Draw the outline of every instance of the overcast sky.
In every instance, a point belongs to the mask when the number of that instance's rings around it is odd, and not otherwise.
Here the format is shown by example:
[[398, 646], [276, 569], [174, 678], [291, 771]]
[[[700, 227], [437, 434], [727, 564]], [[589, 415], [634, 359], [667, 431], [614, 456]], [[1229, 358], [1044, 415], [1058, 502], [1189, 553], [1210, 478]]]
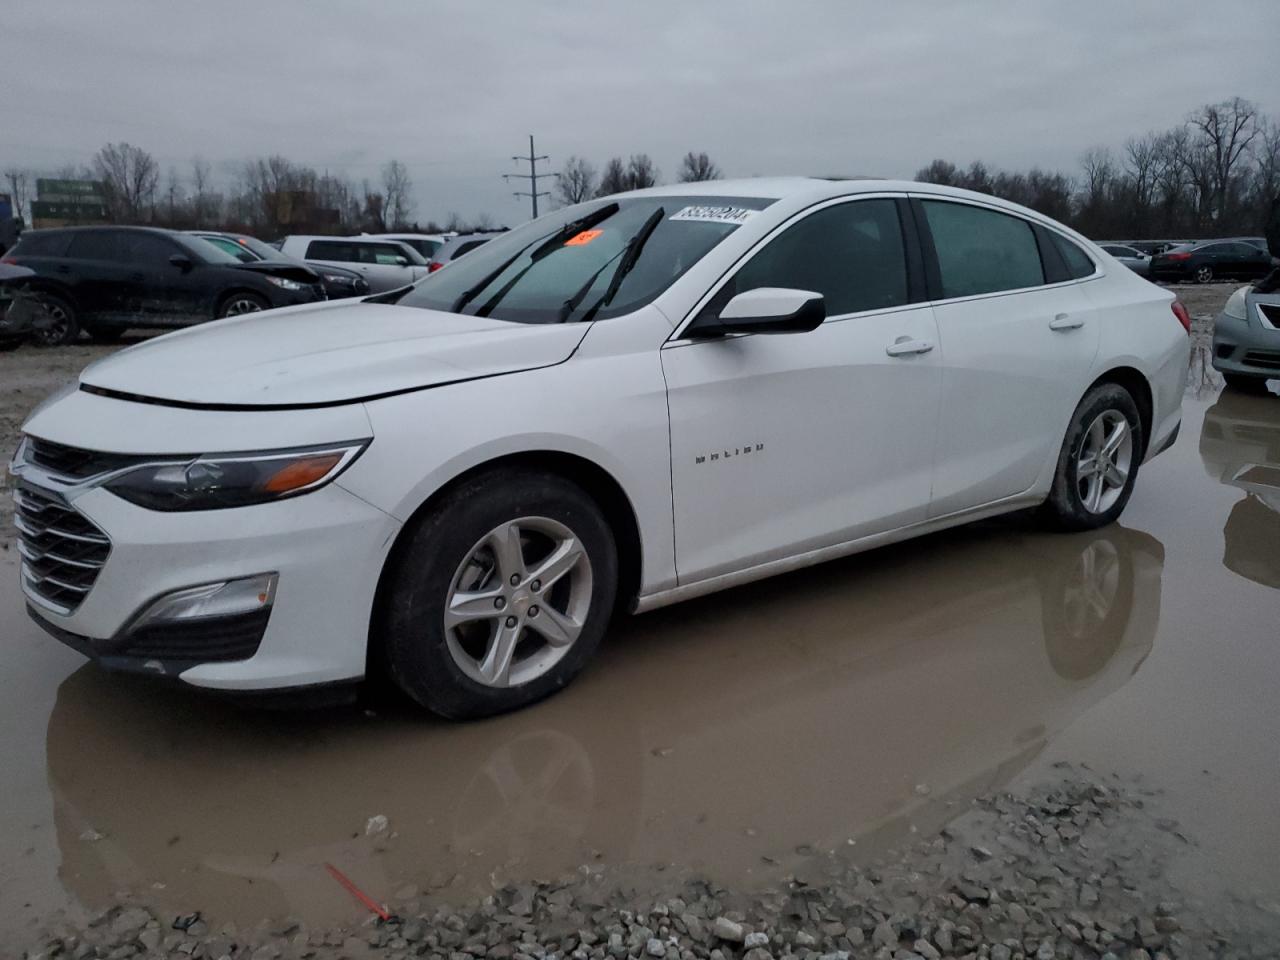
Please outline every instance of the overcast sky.
[[101, 143], [127, 139], [185, 174], [197, 154], [226, 174], [245, 158], [275, 153], [352, 177], [373, 179], [389, 157], [405, 161], [415, 182], [420, 219], [487, 212], [500, 222], [519, 222], [528, 210], [503, 180], [532, 133], [554, 169], [573, 153], [601, 165], [610, 156], [647, 151], [670, 180], [685, 150], [708, 151], [728, 175], [865, 173], [908, 177], [935, 156], [1015, 168], [1036, 164], [1074, 171], [1082, 149], [1176, 123], [1195, 105], [1239, 94], [1280, 118], [1280, 0], [1207, 0], [1020, 2], [881, 0], [877, 2], [586, 0], [432, 2], [428, 0], [221, 0], [191, 4], [174, 0], [0, 0], [0, 164], [47, 168], [88, 161]]

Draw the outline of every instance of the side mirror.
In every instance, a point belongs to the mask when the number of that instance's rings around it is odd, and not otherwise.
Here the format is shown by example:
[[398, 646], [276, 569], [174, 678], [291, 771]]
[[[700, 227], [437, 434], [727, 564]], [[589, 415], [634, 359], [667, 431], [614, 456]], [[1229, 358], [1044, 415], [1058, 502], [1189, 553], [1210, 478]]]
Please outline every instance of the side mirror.
[[409, 259], [403, 256], [397, 256], [395, 261], [397, 265], [404, 267], [409, 265]]
[[169, 257], [169, 263], [178, 268], [184, 273], [190, 271], [193, 267], [193, 262], [190, 257], [183, 254], [174, 254]]
[[782, 288], [758, 288], [735, 295], [722, 309], [718, 317], [698, 321], [689, 329], [693, 336], [713, 336], [731, 333], [753, 333], [772, 334], [809, 332], [820, 326], [826, 318], [825, 300], [822, 294], [810, 291]]

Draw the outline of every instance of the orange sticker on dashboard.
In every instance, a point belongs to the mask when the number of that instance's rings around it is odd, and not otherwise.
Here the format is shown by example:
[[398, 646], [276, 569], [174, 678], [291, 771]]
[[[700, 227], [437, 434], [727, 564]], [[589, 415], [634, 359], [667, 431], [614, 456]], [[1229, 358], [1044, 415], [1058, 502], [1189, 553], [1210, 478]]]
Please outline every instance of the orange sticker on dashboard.
[[579, 233], [565, 242], [565, 246], [570, 246], [585, 245], [591, 242], [604, 232], [601, 230], [587, 230]]

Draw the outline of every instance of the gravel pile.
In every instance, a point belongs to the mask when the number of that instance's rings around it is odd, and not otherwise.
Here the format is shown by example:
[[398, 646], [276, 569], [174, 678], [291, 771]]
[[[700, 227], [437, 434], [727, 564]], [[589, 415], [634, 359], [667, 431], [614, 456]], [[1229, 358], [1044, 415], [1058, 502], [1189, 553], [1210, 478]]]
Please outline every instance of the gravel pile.
[[1189, 957], [1270, 958], [1280, 956], [1280, 908], [1261, 904], [1207, 905], [1184, 900], [1164, 879], [1164, 865], [1190, 842], [1173, 823], [1152, 817], [1136, 791], [1081, 778], [1071, 777], [1021, 796], [1001, 795], [980, 801], [942, 833], [885, 861], [858, 867], [834, 855], [815, 857], [777, 889], [739, 895], [692, 876], [670, 877], [661, 893], [639, 893], [637, 881], [594, 866], [558, 882], [506, 886], [465, 909], [420, 897], [412, 886], [401, 890], [390, 921], [373, 919], [361, 927], [311, 931], [292, 921], [262, 924], [248, 932], [227, 924], [214, 929], [197, 915], [158, 918], [139, 906], [114, 906], [82, 931], [62, 931], [26, 955], [30, 960], [147, 957], [272, 960], [279, 958], [427, 957], [431, 960], [819, 960], [940, 960], [944, 958], [1154, 960]]

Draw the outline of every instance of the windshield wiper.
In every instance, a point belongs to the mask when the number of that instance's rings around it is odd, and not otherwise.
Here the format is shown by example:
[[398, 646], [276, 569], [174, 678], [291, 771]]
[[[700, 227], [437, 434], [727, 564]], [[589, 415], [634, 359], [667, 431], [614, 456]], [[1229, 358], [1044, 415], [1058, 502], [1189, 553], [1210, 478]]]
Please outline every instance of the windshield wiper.
[[[563, 226], [544, 241], [534, 241], [523, 247], [480, 281], [462, 293], [449, 308], [449, 312], [458, 313], [532, 247], [537, 243], [537, 248], [531, 256], [531, 265], [559, 247], [566, 240], [602, 221], [617, 212], [619, 208], [617, 202], [612, 202], [582, 217]], [[512, 282], [508, 284], [486, 305], [490, 311], [525, 271], [521, 271]]]
[[624, 254], [617, 267], [604, 293], [583, 316], [579, 322], [589, 322], [601, 308], [610, 304], [620, 288], [623, 281], [639, 260], [645, 244], [664, 218], [665, 210], [660, 206], [645, 222], [637, 233], [627, 243]]

